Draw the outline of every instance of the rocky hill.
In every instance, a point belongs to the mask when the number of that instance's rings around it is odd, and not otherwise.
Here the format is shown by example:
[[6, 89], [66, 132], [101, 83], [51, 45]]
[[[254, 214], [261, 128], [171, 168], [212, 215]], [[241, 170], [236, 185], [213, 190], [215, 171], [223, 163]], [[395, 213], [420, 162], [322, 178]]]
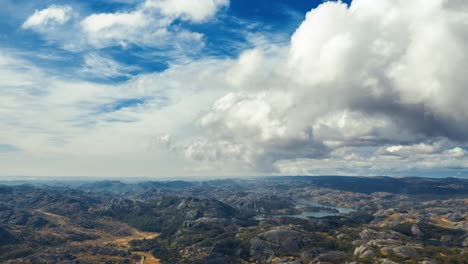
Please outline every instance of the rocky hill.
[[17, 185], [0, 185], [0, 262], [9, 263], [299, 263], [468, 263], [468, 207], [467, 180], [456, 179], [332, 177], [278, 177], [246, 180], [221, 180], [201, 182], [146, 182], [128, 183], [113, 181], [61, 184], [43, 182]]

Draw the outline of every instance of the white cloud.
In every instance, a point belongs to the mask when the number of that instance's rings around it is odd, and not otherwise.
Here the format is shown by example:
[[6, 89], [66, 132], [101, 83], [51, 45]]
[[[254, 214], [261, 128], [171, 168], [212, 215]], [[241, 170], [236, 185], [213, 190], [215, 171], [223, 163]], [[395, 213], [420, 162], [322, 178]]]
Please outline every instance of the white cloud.
[[219, 9], [229, 4], [229, 0], [199, 0], [189, 1], [169, 0], [159, 1], [147, 0], [132, 11], [128, 12], [104, 13], [89, 15], [80, 22], [81, 27], [87, 38], [90, 44], [98, 48], [117, 45], [124, 46], [131, 44], [143, 46], [170, 47], [170, 49], [182, 49], [186, 46], [193, 50], [202, 45], [202, 34], [182, 29], [178, 27], [173, 27], [172, 23], [179, 18], [196, 22], [203, 22], [213, 17]]
[[254, 49], [243, 52], [236, 63], [229, 71], [227, 75], [227, 82], [235, 87], [239, 87], [246, 88], [255, 85], [251, 82], [254, 81], [258, 78], [258, 67], [263, 67], [264, 63], [263, 55], [261, 50], [257, 49]]
[[[350, 6], [340, 2], [326, 2], [310, 12], [291, 38], [288, 47], [274, 44], [260, 46], [244, 52], [237, 60], [209, 60], [193, 61], [183, 66], [174, 63], [163, 73], [143, 75], [117, 87], [82, 82], [70, 83], [57, 77], [53, 78], [31, 65], [7, 56], [0, 60], [0, 78], [3, 89], [0, 95], [1, 127], [8, 141], [29, 155], [31, 168], [39, 168], [40, 173], [58, 174], [62, 168], [73, 168], [84, 174], [111, 174], [117, 172], [132, 174], [165, 173], [176, 175], [193, 174], [275, 173], [294, 174], [384, 174], [428, 168], [467, 168], [466, 154], [468, 122], [467, 90], [468, 8], [466, 1], [422, 0], [354, 0]], [[101, 48], [116, 45], [150, 45], [161, 47], [186, 41], [200, 44], [202, 35], [172, 27], [175, 18], [196, 23], [212, 18], [216, 11], [226, 6], [227, 1], [192, 1], [176, 7], [177, 1], [150, 1], [129, 11], [105, 14], [93, 14], [83, 19], [79, 25], [85, 34], [85, 42], [94, 47]], [[90, 55], [86, 61], [89, 72], [101, 72], [110, 76], [119, 74], [122, 66], [102, 57]], [[111, 104], [117, 100], [141, 97], [155, 98], [138, 107], [128, 107], [96, 115], [99, 106]], [[59, 156], [65, 160], [52, 170], [30, 156], [47, 157], [49, 164]], [[12, 163], [6, 171], [15, 172], [18, 164]], [[90, 161], [85, 161], [75, 153], [86, 154]], [[131, 120], [132, 124], [112, 121], [117, 119]], [[165, 98], [166, 104], [160, 104], [156, 98]], [[77, 121], [87, 124], [76, 126]]]
[[234, 158], [238, 157], [242, 152], [239, 145], [234, 145], [227, 141], [221, 142], [197, 141], [188, 146], [185, 150], [185, 154], [187, 158], [189, 158], [201, 161], [214, 161], [225, 160], [234, 157]]
[[104, 38], [112, 38], [116, 35], [120, 35], [119, 32], [115, 33], [115, 29], [121, 27], [128, 29], [126, 33], [131, 33], [137, 29], [149, 25], [150, 21], [147, 20], [145, 15], [141, 12], [132, 12], [130, 13], [109, 13], [93, 14], [85, 18], [81, 23], [85, 31], [91, 34], [98, 34], [100, 33], [105, 35]]
[[439, 154], [447, 149], [448, 142], [439, 141], [431, 144], [425, 143], [421, 143], [410, 145], [397, 145], [389, 146], [385, 148], [380, 150], [380, 154], [387, 155], [393, 155], [398, 156], [407, 157], [415, 155], [426, 155]]
[[121, 76], [130, 77], [128, 72], [138, 70], [138, 67], [132, 66], [124, 65], [112, 59], [101, 56], [95, 53], [90, 53], [85, 56], [84, 61], [83, 74], [88, 77], [107, 78], [117, 77]]
[[[201, 118], [201, 126], [209, 136], [210, 140], [228, 140], [244, 149], [258, 149], [250, 159], [258, 169], [271, 170], [271, 163], [284, 162], [312, 158], [318, 162], [329, 162], [328, 158], [338, 149], [350, 147], [364, 148], [395, 144], [390, 149], [401, 155], [418, 154], [419, 159], [433, 151], [440, 154], [446, 147], [436, 150], [434, 145], [424, 145], [429, 141], [446, 140], [468, 142], [468, 137], [464, 133], [468, 127], [468, 111], [463, 99], [467, 97], [465, 68], [468, 44], [468, 29], [459, 25], [468, 23], [465, 4], [437, 0], [421, 1], [354, 0], [350, 7], [340, 2], [326, 2], [308, 13], [304, 21], [292, 36], [288, 56], [271, 67], [271, 60], [263, 61], [260, 51], [245, 52], [230, 72], [229, 83], [235, 87], [244, 86], [256, 88], [233, 92], [218, 100], [213, 106], [212, 111]], [[368, 167], [373, 161], [366, 155], [367, 160], [361, 160], [358, 166]], [[463, 152], [447, 150], [446, 155]], [[381, 168], [389, 157], [382, 157]]]
[[180, 0], [147, 0], [145, 4], [145, 8], [154, 8], [159, 9], [162, 14], [168, 17], [183, 18], [181, 19], [189, 20], [195, 22], [202, 22], [208, 19], [213, 17], [219, 9], [225, 7], [229, 5], [229, 0], [194, 0], [190, 1]]
[[125, 47], [130, 44], [151, 45], [157, 45], [162, 43], [164, 39], [166, 39], [169, 34], [167, 27], [169, 26], [170, 20], [164, 19], [164, 18], [158, 21], [141, 10], [137, 10], [129, 13], [109, 13], [93, 14], [85, 18], [81, 22], [81, 26], [89, 43], [97, 48], [118, 45]]
[[40, 29], [43, 27], [58, 25], [61, 25], [67, 22], [70, 18], [72, 14], [72, 8], [69, 6], [60, 6], [52, 5], [48, 8], [38, 11], [37, 9], [34, 14], [29, 17], [23, 24], [22, 27], [26, 29], [29, 28], [36, 28]]
[[213, 112], [205, 116], [201, 120], [201, 125], [205, 127], [215, 126], [215, 133], [219, 133], [220, 125], [223, 125], [226, 131], [237, 131], [236, 135], [243, 136], [253, 137], [260, 141], [267, 141], [285, 136], [286, 130], [283, 120], [276, 118], [276, 111], [280, 111], [279, 107], [276, 109], [272, 108], [283, 102], [287, 104], [282, 94], [273, 95], [259, 94], [253, 97], [238, 95], [230, 93], [216, 101], [213, 107]]
[[392, 155], [384, 154], [380, 149], [375, 152], [371, 149], [363, 150], [360, 148], [351, 147], [339, 148], [332, 152], [328, 157], [312, 159], [304, 158], [281, 160], [276, 161], [275, 165], [278, 170], [277, 174], [290, 175], [355, 175], [359, 176], [374, 175], [392, 175], [409, 176], [416, 171], [426, 170], [433, 171], [442, 170], [449, 171], [453, 168], [460, 170], [467, 170], [466, 162], [468, 161], [465, 151], [461, 147], [447, 148], [439, 148], [438, 142], [433, 145], [427, 144], [420, 144], [409, 146], [388, 147], [394, 151], [403, 151], [396, 155]]
[[463, 149], [459, 147], [455, 147], [455, 148], [450, 149], [445, 152], [449, 156], [459, 158], [464, 157], [466, 155], [466, 151]]
[[183, 1], [174, 0], [156, 1], [148, 0], [141, 3], [128, 2], [134, 4], [133, 9], [108, 13], [93, 13], [84, 17], [74, 14], [70, 6], [57, 6], [53, 5], [46, 9], [37, 11], [24, 22], [22, 29], [32, 29], [41, 33], [48, 39], [61, 42], [65, 49], [75, 51], [92, 48], [102, 48], [114, 46], [126, 47], [132, 45], [163, 48], [166, 55], [186, 53], [189, 49], [193, 52], [203, 46], [203, 34], [187, 30], [180, 26], [172, 24], [177, 18], [191, 22], [201, 23], [213, 18], [220, 9], [229, 5], [229, 0], [205, 0]]
[[200, 23], [212, 18], [217, 12], [221, 8], [228, 5], [230, 1], [224, 0], [205, 0], [185, 1], [173, 0], [157, 1], [147, 0], [141, 5], [129, 12], [103, 13], [90, 15], [84, 18], [80, 23], [82, 29], [86, 36], [88, 42], [93, 46], [100, 48], [118, 45], [125, 47], [132, 44], [142, 46], [169, 47], [173, 50], [182, 49], [189, 46], [192, 50], [202, 46], [202, 34], [182, 29], [178, 27], [173, 27], [172, 24], [178, 18]]
[[[192, 142], [191, 133], [195, 129], [191, 124], [201, 111], [207, 111], [210, 103], [226, 91], [221, 84], [225, 82], [222, 73], [230, 66], [226, 61], [206, 60], [183, 66], [174, 66], [164, 72], [139, 76], [125, 83], [117, 84], [99, 84], [51, 75], [25, 60], [16, 57], [13, 52], [0, 52], [0, 127], [1, 133], [0, 140], [16, 147], [19, 151], [12, 152], [0, 160], [3, 175], [43, 175], [54, 176], [63, 175], [88, 176], [173, 175], [192, 175], [198, 172], [203, 166], [185, 158], [185, 150]], [[147, 98], [146, 102], [130, 107], [111, 107], [130, 98]], [[208, 165], [202, 172], [206, 175], [212, 175], [219, 171]]]
[[365, 145], [378, 143], [385, 140], [392, 141], [398, 141], [403, 140], [408, 137], [408, 132], [406, 132], [402, 129], [397, 128], [390, 118], [383, 115], [378, 115], [374, 116], [359, 112], [353, 112], [346, 110], [338, 112], [333, 112], [322, 117], [317, 118], [312, 128], [315, 140], [319, 140], [329, 147], [337, 147], [345, 145]]

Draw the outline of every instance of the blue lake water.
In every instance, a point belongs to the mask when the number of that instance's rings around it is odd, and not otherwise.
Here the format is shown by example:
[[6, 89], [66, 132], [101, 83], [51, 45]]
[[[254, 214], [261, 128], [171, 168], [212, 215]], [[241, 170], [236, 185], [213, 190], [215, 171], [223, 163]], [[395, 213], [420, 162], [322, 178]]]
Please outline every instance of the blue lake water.
[[[355, 209], [342, 207], [324, 205], [319, 203], [316, 203], [308, 201], [301, 201], [296, 207], [296, 208], [301, 209], [306, 208], [310, 206], [316, 207], [329, 208], [334, 209], [338, 211], [338, 213], [334, 212], [317, 212], [302, 210], [304, 211], [300, 214], [294, 214], [284, 215], [285, 214], [278, 215], [280, 214], [274, 215], [268, 215], [271, 217], [290, 217], [301, 218], [314, 217], [319, 218], [329, 216], [333, 216], [341, 214], [345, 214], [350, 213], [356, 211]], [[263, 219], [265, 215], [263, 216], [255, 217], [259, 220]]]
[[309, 206], [328, 208], [334, 209], [338, 211], [338, 213], [332, 212], [322, 212], [304, 211], [300, 214], [292, 215], [284, 215], [287, 216], [300, 218], [315, 217], [319, 218], [322, 217], [331, 216], [350, 213], [356, 211], [355, 209], [349, 208], [325, 205], [308, 201], [303, 201], [296, 206], [297, 209], [305, 208]]

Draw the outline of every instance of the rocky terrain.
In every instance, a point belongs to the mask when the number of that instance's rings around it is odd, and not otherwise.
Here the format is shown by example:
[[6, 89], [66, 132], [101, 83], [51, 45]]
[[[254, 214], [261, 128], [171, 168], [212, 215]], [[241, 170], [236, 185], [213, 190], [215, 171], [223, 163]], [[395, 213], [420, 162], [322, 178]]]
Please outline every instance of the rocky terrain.
[[244, 263], [425, 263], [468, 263], [468, 181], [454, 178], [442, 179], [373, 177], [276, 177], [247, 180], [219, 180], [196, 182], [180, 181], [127, 183], [119, 181], [79, 182], [3, 182], [0, 186], [0, 263]]

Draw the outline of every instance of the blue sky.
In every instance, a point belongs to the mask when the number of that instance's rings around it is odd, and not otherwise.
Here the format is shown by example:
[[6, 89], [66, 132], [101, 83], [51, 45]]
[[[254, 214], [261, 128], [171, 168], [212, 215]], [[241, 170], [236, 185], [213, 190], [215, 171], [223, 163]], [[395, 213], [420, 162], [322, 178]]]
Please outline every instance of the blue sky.
[[419, 0], [412, 2], [380, 0], [329, 1], [283, 0], [266, 1], [228, 0], [154, 0], [46, 1], [4, 0], [0, 12], [0, 144], [0, 176], [135, 176], [164, 177], [179, 176], [316, 175], [324, 174], [375, 175], [464, 176], [468, 171], [466, 165], [468, 109], [463, 99], [467, 96], [465, 66], [468, 34], [466, 28], [468, 6], [463, 1]]
[[[55, 74], [63, 74], [67, 75], [80, 69], [85, 62], [85, 58], [90, 52], [94, 52], [100, 56], [114, 60], [128, 66], [135, 67], [120, 76], [93, 76], [90, 80], [114, 82], [125, 81], [134, 76], [143, 73], [164, 71], [175, 58], [163, 51], [173, 47], [157, 46], [158, 47], [131, 45], [129, 47], [113, 46], [97, 49], [93, 47], [83, 47], [78, 50], [67, 50], [60, 39], [44, 35], [34, 31], [21, 29], [21, 26], [34, 11], [45, 9], [52, 5], [61, 6], [71, 6], [83, 16], [95, 13], [107, 13], [131, 11], [144, 1], [41, 1], [8, 1], [0, 13], [3, 19], [0, 23], [0, 43], [3, 48], [13, 49], [21, 55], [38, 66], [49, 70]], [[225, 8], [217, 13], [219, 17], [205, 23], [192, 23], [176, 19], [172, 26], [183, 27], [203, 34], [204, 47], [193, 50], [186, 48], [173, 56], [186, 56], [190, 58], [210, 57], [236, 58], [244, 49], [252, 48], [255, 44], [248, 40], [246, 34], [250, 33], [254, 34], [259, 32], [273, 35], [277, 35], [277, 41], [287, 43], [290, 36], [302, 21], [306, 12], [323, 2], [321, 1], [305, 1], [301, 0], [287, 1], [249, 1], [239, 0], [230, 2], [229, 8]]]

